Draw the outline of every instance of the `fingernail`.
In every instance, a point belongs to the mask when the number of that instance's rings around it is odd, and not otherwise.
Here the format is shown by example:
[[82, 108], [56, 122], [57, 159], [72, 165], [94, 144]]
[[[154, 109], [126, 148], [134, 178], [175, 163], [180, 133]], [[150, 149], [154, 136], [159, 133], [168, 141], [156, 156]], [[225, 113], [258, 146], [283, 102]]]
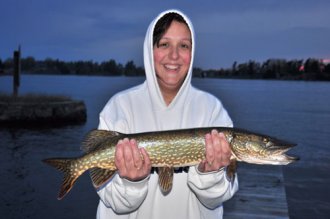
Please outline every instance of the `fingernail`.
[[220, 135], [222, 137], [225, 139], [226, 139], [226, 135], [225, 134], [221, 132]]

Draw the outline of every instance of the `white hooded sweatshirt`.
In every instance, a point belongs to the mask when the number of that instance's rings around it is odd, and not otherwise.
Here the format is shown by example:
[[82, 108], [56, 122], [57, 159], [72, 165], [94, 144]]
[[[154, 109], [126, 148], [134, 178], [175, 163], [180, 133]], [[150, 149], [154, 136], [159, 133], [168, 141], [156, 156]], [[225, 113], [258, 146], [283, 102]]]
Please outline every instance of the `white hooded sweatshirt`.
[[[194, 54], [195, 43], [193, 27], [188, 17], [178, 10], [170, 10], [162, 13], [151, 23], [147, 31], [144, 43], [144, 63], [146, 75], [146, 81], [142, 84], [116, 94], [108, 102], [100, 114], [99, 129], [111, 130], [126, 133], [133, 133], [186, 128], [219, 126], [232, 127], [232, 121], [218, 99], [210, 94], [194, 88], [191, 84], [193, 57], [191, 61], [189, 70], [184, 82], [178, 93], [171, 103], [167, 106], [160, 91], [155, 72], [153, 57], [153, 33], [155, 25], [159, 19], [167, 13], [172, 12], [178, 13], [184, 18], [190, 29], [192, 37], [192, 58]], [[97, 218], [102, 219], [109, 218], [138, 219], [201, 219], [222, 218], [223, 212], [222, 203], [231, 198], [238, 189], [237, 176], [232, 183], [227, 178], [224, 170], [210, 173], [199, 173], [195, 167], [190, 167], [188, 173], [184, 172], [174, 174], [172, 191], [164, 197], [158, 185], [158, 176], [156, 172], [140, 182], [133, 182], [120, 178], [117, 173], [107, 184], [97, 191], [100, 198], [97, 214]]]

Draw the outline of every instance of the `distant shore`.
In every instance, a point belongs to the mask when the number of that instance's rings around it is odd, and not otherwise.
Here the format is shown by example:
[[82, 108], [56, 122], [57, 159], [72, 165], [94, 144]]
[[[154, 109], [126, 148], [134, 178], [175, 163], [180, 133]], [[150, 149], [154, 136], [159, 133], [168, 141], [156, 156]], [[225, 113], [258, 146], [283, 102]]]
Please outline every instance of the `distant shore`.
[[0, 94], [0, 125], [13, 126], [38, 126], [43, 125], [52, 126], [56, 126], [74, 124], [81, 124], [85, 122], [87, 117], [86, 107], [83, 101], [73, 100], [70, 98], [65, 96], [30, 94], [15, 97], [10, 95]]
[[[299, 59], [289, 60], [272, 58], [262, 62], [257, 62], [252, 60], [242, 63], [233, 62], [232, 67], [215, 69], [203, 69], [196, 66], [193, 70], [193, 77], [210, 78], [248, 79], [281, 80], [297, 80], [320, 81], [330, 81], [330, 65], [329, 60], [323, 59], [309, 58], [305, 60]], [[20, 66], [21, 72], [27, 74], [41, 74], [64, 75], [78, 75], [101, 76], [145, 76], [144, 68], [136, 65], [133, 61], [129, 61], [125, 64], [119, 63], [112, 59], [100, 63], [92, 61], [62, 61], [58, 59], [54, 59], [48, 58], [44, 60], [36, 60], [32, 57], [21, 58]], [[0, 75], [11, 75], [14, 68], [13, 59], [8, 59], [4, 61], [0, 60]]]

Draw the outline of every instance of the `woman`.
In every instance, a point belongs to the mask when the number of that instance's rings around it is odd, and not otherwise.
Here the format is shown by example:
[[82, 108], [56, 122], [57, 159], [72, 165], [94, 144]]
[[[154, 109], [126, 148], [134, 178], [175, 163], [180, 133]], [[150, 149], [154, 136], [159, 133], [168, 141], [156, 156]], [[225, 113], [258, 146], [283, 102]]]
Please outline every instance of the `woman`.
[[[194, 88], [191, 83], [193, 59], [195, 44], [193, 27], [186, 15], [176, 10], [170, 10], [162, 13], [151, 23], [147, 31], [144, 44], [144, 61], [146, 76], [146, 81], [142, 84], [114, 95], [105, 106], [100, 115], [99, 129], [112, 130], [125, 133], [132, 133], [186, 128], [220, 126], [232, 127], [233, 123], [219, 100], [212, 95]], [[168, 194], [163, 195], [158, 185], [158, 174], [150, 171], [151, 165], [148, 154], [143, 148], [139, 148], [134, 139], [123, 139], [118, 142], [115, 155], [118, 172], [105, 186], [97, 191], [100, 198], [97, 214], [97, 218], [197, 218], [221, 218], [223, 213], [222, 203], [232, 197], [238, 188], [237, 176], [232, 180], [226, 177], [225, 167], [229, 165], [231, 150], [223, 134], [213, 131], [205, 136], [206, 152], [206, 158], [197, 167], [190, 167], [188, 171], [177, 170], [174, 175], [172, 191]]]

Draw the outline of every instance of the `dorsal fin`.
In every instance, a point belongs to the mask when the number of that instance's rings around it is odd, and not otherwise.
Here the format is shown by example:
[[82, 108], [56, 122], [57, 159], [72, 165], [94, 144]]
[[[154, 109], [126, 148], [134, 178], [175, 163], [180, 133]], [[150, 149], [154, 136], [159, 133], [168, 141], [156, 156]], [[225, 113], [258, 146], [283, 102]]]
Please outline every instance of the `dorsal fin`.
[[82, 143], [81, 149], [86, 153], [88, 153], [94, 150], [100, 146], [105, 140], [113, 138], [116, 138], [123, 134], [114, 131], [100, 130], [91, 130], [86, 136], [83, 142]]
[[94, 185], [95, 189], [98, 189], [103, 185], [110, 179], [112, 178], [112, 177], [116, 172], [116, 170], [105, 169], [97, 168], [94, 168], [90, 169], [90, 175], [93, 183], [93, 187]]

